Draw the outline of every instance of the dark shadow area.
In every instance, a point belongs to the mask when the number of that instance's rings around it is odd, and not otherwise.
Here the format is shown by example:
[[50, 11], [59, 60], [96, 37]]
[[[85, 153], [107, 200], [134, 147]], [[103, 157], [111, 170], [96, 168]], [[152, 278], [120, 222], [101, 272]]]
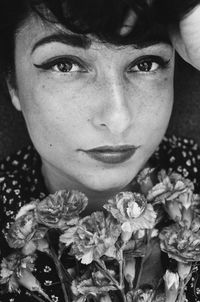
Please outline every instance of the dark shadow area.
[[173, 111], [168, 131], [169, 134], [175, 134], [180, 136], [184, 136], [194, 138], [200, 145], [200, 72], [196, 70], [188, 64], [184, 62], [181, 58], [177, 56], [177, 62], [175, 72], [175, 99]]
[[1, 79], [0, 92], [0, 159], [4, 158], [7, 155], [14, 152], [20, 148], [28, 144], [30, 140], [26, 128], [24, 120], [22, 114], [15, 109], [10, 100], [7, 93], [6, 93], [4, 85]]

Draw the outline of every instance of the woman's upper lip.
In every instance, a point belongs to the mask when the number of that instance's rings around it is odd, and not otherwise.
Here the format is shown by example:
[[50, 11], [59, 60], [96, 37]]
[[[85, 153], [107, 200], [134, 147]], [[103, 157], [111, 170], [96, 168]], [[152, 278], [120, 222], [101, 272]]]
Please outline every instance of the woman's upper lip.
[[85, 150], [82, 151], [89, 152], [96, 152], [109, 153], [107, 152], [111, 153], [124, 152], [131, 150], [135, 150], [139, 148], [141, 146], [128, 145], [124, 145], [112, 146], [107, 145], [103, 146], [97, 147], [91, 149]]

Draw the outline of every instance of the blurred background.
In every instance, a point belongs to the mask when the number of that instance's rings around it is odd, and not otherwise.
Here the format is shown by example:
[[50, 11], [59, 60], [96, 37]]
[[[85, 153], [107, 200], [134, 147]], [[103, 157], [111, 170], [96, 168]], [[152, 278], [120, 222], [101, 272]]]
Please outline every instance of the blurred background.
[[[200, 72], [196, 70], [186, 63], [179, 57], [177, 56], [175, 72], [175, 99], [173, 112], [170, 123], [168, 128], [167, 135], [175, 134], [175, 135], [187, 137], [195, 139], [200, 146]], [[26, 145], [29, 143], [29, 138], [22, 115], [14, 109], [2, 84], [0, 84], [0, 159]]]

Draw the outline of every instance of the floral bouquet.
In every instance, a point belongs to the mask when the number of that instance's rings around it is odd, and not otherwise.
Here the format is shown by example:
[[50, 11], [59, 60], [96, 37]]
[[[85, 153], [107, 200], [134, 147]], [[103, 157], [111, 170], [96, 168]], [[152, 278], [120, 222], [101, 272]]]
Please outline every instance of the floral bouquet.
[[35, 264], [39, 252], [44, 253], [54, 261], [63, 291], [64, 302], [109, 302], [113, 301], [134, 302], [185, 302], [185, 287], [190, 279], [194, 266], [200, 259], [200, 220], [199, 195], [193, 193], [194, 189], [193, 185], [190, 181], [175, 173], [167, 173], [163, 170], [158, 173], [155, 186], [152, 181], [153, 169], [146, 168], [139, 175], [137, 180], [138, 186], [137, 192], [122, 192], [105, 202], [102, 211], [95, 212], [88, 216], [83, 215], [88, 202], [87, 198], [84, 194], [77, 191], [59, 191], [41, 200], [35, 200], [21, 208], [6, 236], [7, 241], [12, 250], [11, 254], [2, 260], [0, 275], [1, 275], [0, 284], [1, 291], [15, 292], [22, 287], [27, 288], [37, 301], [51, 301], [50, 297], [45, 293], [34, 274]]

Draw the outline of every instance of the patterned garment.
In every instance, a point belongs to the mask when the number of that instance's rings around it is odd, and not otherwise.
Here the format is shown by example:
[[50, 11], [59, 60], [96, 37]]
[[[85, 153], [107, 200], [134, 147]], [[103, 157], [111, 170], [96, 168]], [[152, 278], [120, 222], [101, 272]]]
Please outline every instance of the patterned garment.
[[[5, 240], [4, 235], [8, 229], [20, 207], [34, 199], [38, 198], [41, 199], [48, 195], [41, 173], [41, 163], [40, 158], [32, 145], [19, 151], [13, 156], [8, 156], [0, 165], [0, 191], [1, 196], [0, 211], [1, 215], [0, 220], [0, 261], [11, 252]], [[152, 165], [168, 170], [170, 169], [179, 173], [193, 181], [196, 191], [200, 193], [200, 150], [193, 140], [177, 138], [173, 136], [170, 138], [165, 138], [156, 152], [150, 161]], [[52, 261], [47, 255], [38, 252], [35, 274], [40, 283], [53, 302], [64, 302], [62, 292], [56, 270]], [[188, 286], [187, 291], [187, 297], [189, 302], [200, 302], [200, 272], [197, 265], [194, 271], [191, 281]], [[36, 302], [37, 300], [31, 296], [29, 292], [22, 288], [19, 294], [0, 294], [0, 302]]]

